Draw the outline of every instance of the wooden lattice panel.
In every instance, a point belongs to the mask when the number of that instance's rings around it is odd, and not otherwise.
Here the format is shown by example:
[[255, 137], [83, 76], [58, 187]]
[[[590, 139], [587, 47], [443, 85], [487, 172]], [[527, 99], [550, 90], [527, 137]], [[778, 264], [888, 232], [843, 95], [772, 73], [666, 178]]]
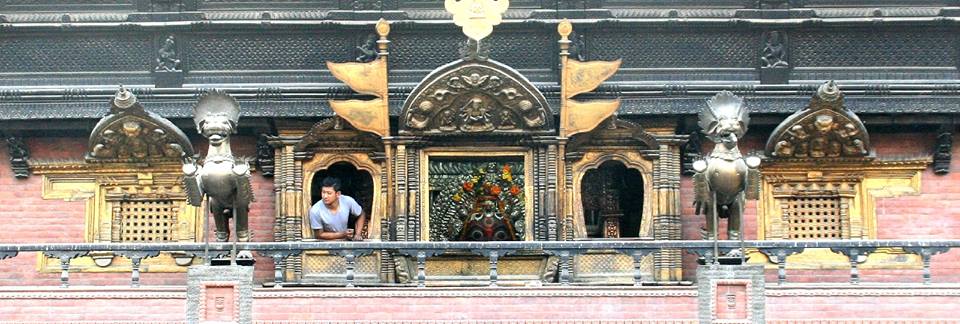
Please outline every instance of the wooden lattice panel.
[[784, 207], [784, 211], [787, 216], [789, 239], [802, 240], [837, 239], [842, 239], [842, 218], [840, 197], [796, 197], [788, 199]]
[[120, 203], [120, 242], [167, 242], [174, 241], [173, 228], [176, 223], [176, 210], [172, 200], [140, 200], [136, 201], [124, 201]]

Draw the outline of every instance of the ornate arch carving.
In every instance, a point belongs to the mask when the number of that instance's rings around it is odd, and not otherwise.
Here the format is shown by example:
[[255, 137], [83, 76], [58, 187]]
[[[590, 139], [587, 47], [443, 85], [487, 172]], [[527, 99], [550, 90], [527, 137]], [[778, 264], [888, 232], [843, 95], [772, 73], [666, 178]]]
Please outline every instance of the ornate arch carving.
[[194, 156], [194, 150], [188, 138], [181, 130], [168, 120], [156, 114], [145, 110], [134, 95], [125, 89], [121, 88], [111, 103], [110, 113], [102, 118], [93, 129], [88, 140], [88, 149], [85, 155], [86, 160], [90, 162], [145, 162], [165, 160], [174, 160]]
[[614, 117], [604, 122], [598, 127], [590, 132], [577, 134], [572, 137], [568, 145], [570, 151], [576, 151], [582, 148], [595, 146], [596, 147], [624, 146], [633, 147], [643, 150], [655, 150], [659, 148], [659, 143], [655, 137], [644, 130], [642, 126], [633, 122]]
[[615, 161], [623, 163], [628, 168], [638, 170], [643, 180], [644, 200], [639, 236], [643, 238], [653, 237], [653, 225], [654, 207], [657, 206], [659, 197], [657, 197], [653, 187], [653, 162], [646, 159], [638, 152], [633, 151], [605, 152], [596, 151], [585, 153], [582, 159], [571, 166], [573, 176], [572, 201], [573, 220], [574, 234], [575, 238], [586, 238], [586, 232], [582, 207], [581, 187], [584, 177], [589, 170], [598, 169], [604, 162]]
[[543, 95], [521, 74], [508, 66], [492, 60], [460, 60], [434, 70], [418, 85], [404, 103], [400, 119], [400, 133], [411, 135], [435, 135], [460, 133], [481, 134], [547, 134], [553, 131], [553, 116]]
[[781, 159], [852, 158], [863, 158], [871, 156], [869, 138], [865, 127], [858, 117], [844, 106], [843, 94], [832, 80], [820, 86], [807, 107], [791, 115], [776, 128], [766, 144], [765, 151], [766, 156]]
[[371, 133], [358, 130], [352, 127], [349, 123], [338, 117], [334, 117], [315, 123], [311, 128], [294, 146], [294, 150], [298, 152], [314, 151], [325, 148], [342, 149], [369, 149], [382, 150], [382, 143], [379, 137]]

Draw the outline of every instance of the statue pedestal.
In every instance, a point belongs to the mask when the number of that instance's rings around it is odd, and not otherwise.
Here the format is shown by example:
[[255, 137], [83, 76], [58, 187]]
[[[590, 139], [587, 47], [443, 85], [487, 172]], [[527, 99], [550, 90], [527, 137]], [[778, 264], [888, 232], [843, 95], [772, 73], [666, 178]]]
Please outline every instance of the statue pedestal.
[[760, 67], [760, 76], [761, 84], [786, 84], [789, 82], [790, 74], [790, 68], [785, 66], [778, 66], [774, 67]]
[[713, 323], [717, 322], [730, 323], [765, 323], [764, 268], [761, 264], [738, 265], [718, 265], [712, 264], [698, 267], [697, 274], [698, 296], [698, 316], [700, 323]]
[[239, 266], [192, 266], [188, 268], [187, 312], [186, 317], [188, 323], [220, 322], [225, 323], [252, 323], [252, 301], [253, 267]]
[[173, 71], [154, 71], [151, 73], [154, 81], [155, 86], [159, 88], [180, 88], [184, 81], [184, 72], [181, 70], [177, 70]]

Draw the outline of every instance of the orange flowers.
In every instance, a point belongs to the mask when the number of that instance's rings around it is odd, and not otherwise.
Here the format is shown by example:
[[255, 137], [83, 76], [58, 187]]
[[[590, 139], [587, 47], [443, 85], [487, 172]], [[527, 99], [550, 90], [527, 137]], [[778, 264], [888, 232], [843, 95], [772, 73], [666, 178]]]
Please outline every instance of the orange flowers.
[[472, 182], [468, 181], [463, 184], [463, 188], [464, 190], [469, 192], [473, 190], [474, 184], [474, 182]]
[[509, 192], [510, 194], [515, 196], [519, 195], [521, 191], [519, 187], [516, 185], [514, 185], [510, 187]]
[[502, 191], [501, 187], [497, 185], [493, 185], [493, 186], [489, 188], [489, 193], [493, 195], [499, 195]]

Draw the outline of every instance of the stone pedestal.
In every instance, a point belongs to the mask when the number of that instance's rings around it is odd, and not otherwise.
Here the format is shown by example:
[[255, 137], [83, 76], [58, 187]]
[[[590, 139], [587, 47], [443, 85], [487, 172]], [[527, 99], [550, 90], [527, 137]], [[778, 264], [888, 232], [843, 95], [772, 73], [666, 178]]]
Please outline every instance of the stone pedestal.
[[252, 297], [253, 267], [237, 266], [193, 266], [188, 269], [188, 281], [186, 317], [188, 323], [194, 324], [205, 323], [252, 323]]
[[153, 78], [155, 86], [159, 88], [181, 88], [184, 81], [185, 73], [181, 70], [175, 70], [173, 71], [153, 71], [151, 74]]
[[779, 66], [775, 67], [764, 67], [760, 68], [760, 74], [761, 84], [785, 84], [789, 83], [790, 73], [790, 68], [783, 66]]
[[765, 312], [764, 277], [762, 265], [711, 265], [699, 266], [697, 271], [698, 293], [698, 317], [700, 323], [765, 323]]

